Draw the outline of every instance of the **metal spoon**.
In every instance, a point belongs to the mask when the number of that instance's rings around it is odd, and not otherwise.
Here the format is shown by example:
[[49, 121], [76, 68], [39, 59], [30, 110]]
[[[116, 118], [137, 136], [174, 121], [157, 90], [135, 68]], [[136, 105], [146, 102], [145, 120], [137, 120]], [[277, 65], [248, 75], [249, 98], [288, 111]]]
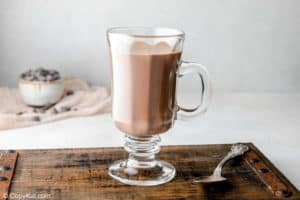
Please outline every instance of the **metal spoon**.
[[231, 149], [228, 153], [221, 161], [217, 166], [214, 171], [212, 175], [208, 176], [204, 176], [198, 177], [193, 180], [195, 182], [204, 183], [208, 183], [221, 182], [226, 180], [226, 178], [221, 175], [223, 166], [230, 160], [238, 156], [242, 155], [249, 150], [249, 147], [247, 145], [238, 143], [233, 145], [232, 145]]

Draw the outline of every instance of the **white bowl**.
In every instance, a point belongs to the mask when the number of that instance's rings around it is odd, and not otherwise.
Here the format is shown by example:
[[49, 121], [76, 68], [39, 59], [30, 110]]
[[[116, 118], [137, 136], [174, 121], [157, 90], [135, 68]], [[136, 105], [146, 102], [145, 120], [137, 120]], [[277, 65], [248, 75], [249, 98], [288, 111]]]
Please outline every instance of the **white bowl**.
[[64, 91], [64, 81], [61, 79], [53, 81], [30, 81], [22, 79], [20, 79], [19, 82], [19, 89], [24, 101], [27, 105], [34, 106], [46, 106], [51, 105], [56, 103], [62, 98]]

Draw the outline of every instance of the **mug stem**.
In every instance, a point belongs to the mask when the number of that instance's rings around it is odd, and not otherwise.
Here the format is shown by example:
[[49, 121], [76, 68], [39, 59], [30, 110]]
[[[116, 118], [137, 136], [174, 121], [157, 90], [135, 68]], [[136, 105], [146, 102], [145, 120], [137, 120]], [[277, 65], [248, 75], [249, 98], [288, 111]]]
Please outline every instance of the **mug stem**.
[[132, 167], [143, 168], [148, 168], [152, 167], [156, 165], [155, 154], [157, 154], [160, 150], [160, 145], [159, 147], [160, 140], [161, 142], [160, 136], [156, 135], [148, 137], [137, 137], [129, 135], [125, 135], [125, 142], [124, 149], [129, 153], [129, 157], [127, 165]]

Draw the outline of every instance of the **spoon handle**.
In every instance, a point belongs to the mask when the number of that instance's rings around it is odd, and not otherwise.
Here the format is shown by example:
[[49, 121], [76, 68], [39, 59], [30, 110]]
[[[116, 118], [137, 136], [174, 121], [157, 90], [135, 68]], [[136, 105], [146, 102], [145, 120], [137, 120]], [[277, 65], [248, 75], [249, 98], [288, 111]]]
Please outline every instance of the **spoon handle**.
[[249, 150], [249, 147], [247, 145], [239, 143], [232, 145], [231, 149], [228, 153], [217, 166], [214, 171], [213, 174], [215, 176], [221, 176], [222, 169], [225, 164], [230, 160], [238, 156], [242, 155]]

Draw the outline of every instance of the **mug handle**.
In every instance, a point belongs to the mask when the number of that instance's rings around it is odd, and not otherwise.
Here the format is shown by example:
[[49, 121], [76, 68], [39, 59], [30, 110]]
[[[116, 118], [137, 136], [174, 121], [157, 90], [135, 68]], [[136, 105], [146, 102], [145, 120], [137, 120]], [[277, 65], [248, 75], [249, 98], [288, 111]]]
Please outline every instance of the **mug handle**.
[[181, 65], [179, 68], [178, 73], [178, 77], [181, 78], [189, 74], [196, 74], [200, 77], [202, 87], [201, 94], [200, 104], [194, 108], [185, 108], [177, 104], [177, 112], [180, 111], [184, 111], [177, 114], [184, 117], [189, 117], [198, 116], [199, 114], [203, 114], [206, 112], [211, 99], [212, 91], [212, 86], [210, 76], [206, 68], [202, 65], [198, 63], [197, 63], [182, 61]]

